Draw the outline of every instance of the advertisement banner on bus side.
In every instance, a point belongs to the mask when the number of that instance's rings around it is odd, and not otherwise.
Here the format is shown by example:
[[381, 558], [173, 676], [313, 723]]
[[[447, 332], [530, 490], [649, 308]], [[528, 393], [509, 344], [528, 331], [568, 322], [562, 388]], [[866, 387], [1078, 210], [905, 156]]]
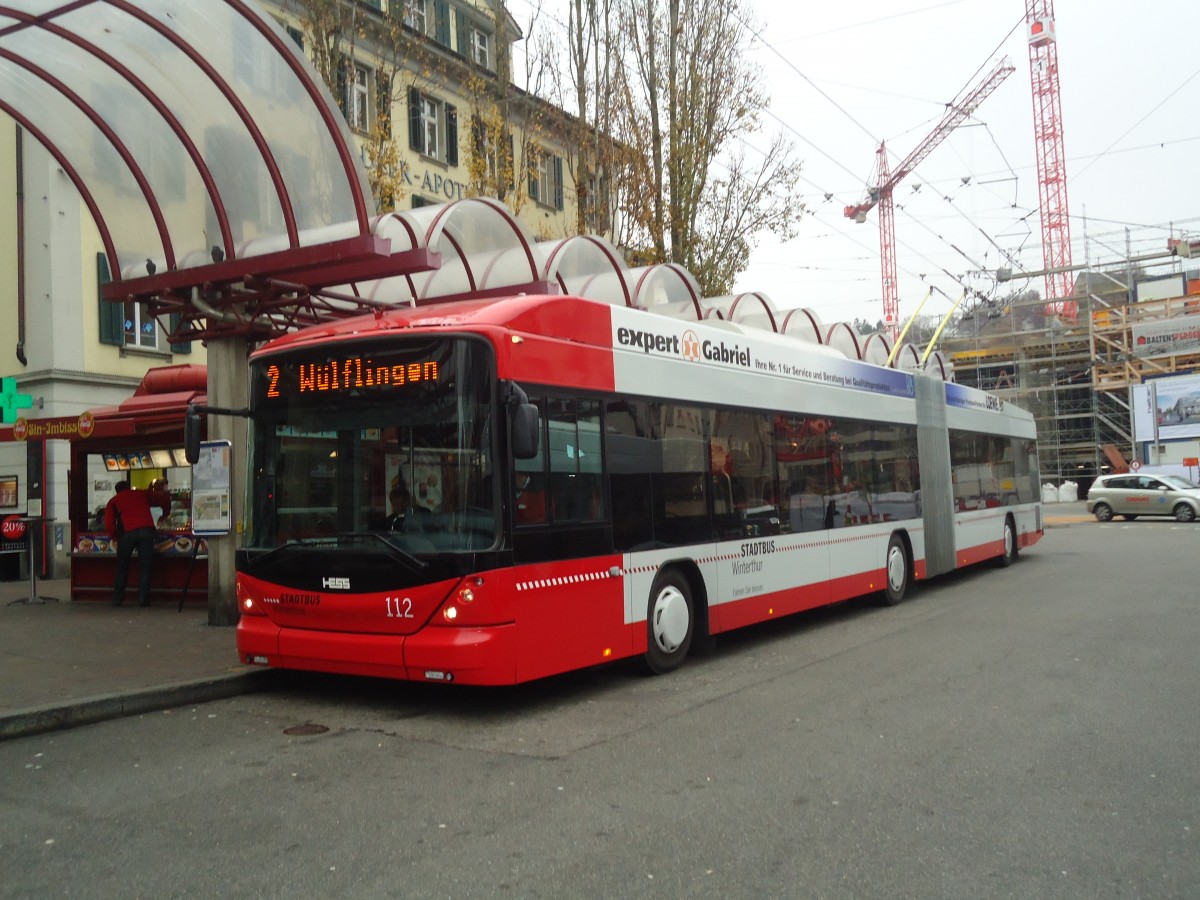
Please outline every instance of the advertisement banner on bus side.
[[1004, 410], [1005, 404], [1004, 399], [948, 381], [945, 385], [946, 401], [948, 406], [966, 409], [983, 410], [993, 412], [1000, 412]]
[[699, 323], [653, 316], [639, 311], [614, 307], [612, 311], [613, 349], [675, 359], [700, 365], [768, 375], [829, 386], [842, 387], [895, 397], [914, 397], [913, 375], [907, 372], [875, 366], [808, 348], [798, 340], [782, 345], [783, 337], [773, 341], [744, 333], [712, 328]]

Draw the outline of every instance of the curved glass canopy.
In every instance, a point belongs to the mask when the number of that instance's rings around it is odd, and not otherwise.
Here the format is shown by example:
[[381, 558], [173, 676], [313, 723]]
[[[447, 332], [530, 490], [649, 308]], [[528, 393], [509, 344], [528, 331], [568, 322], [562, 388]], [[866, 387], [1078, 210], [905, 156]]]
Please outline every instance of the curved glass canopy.
[[185, 4], [172, 0], [73, 0], [11, 0], [0, 7], [0, 106], [47, 148], [76, 186], [94, 218], [115, 276], [129, 278], [148, 274], [147, 261], [164, 271], [266, 253], [261, 239], [280, 234], [284, 248], [315, 244], [324, 229], [342, 222], [343, 234], [367, 234], [374, 207], [345, 122], [322, 82], [294, 42], [253, 0], [209, 0]]

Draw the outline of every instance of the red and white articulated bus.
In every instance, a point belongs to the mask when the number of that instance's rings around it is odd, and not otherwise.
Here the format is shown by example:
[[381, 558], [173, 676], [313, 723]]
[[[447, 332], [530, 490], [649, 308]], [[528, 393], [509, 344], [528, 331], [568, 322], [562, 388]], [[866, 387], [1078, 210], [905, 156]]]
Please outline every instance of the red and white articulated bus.
[[425, 681], [494, 685], [519, 683], [623, 658], [641, 657], [654, 673], [672, 671], [704, 637], [872, 592], [898, 603], [915, 581], [990, 559], [1006, 566], [1043, 535], [1034, 421], [1028, 413], [982, 392], [916, 372], [866, 364], [819, 345], [721, 322], [687, 321], [568, 296], [526, 296], [402, 309], [308, 329], [273, 341], [251, 356], [250, 475], [245, 541], [238, 553], [238, 651], [246, 664]]

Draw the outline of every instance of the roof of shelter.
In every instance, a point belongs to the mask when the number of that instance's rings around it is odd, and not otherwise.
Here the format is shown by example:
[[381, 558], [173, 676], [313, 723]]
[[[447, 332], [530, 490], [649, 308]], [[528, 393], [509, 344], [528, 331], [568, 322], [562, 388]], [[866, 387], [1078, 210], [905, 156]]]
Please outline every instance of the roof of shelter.
[[47, 148], [79, 190], [97, 225], [115, 277], [165, 271], [251, 255], [255, 238], [282, 233], [291, 249], [329, 238], [321, 230], [339, 225], [341, 237], [368, 233], [373, 204], [347, 128], [330, 95], [292, 39], [252, 0], [207, 0], [203, 3], [179, 3], [174, 0], [73, 0], [9, 0], [0, 6], [0, 105]]

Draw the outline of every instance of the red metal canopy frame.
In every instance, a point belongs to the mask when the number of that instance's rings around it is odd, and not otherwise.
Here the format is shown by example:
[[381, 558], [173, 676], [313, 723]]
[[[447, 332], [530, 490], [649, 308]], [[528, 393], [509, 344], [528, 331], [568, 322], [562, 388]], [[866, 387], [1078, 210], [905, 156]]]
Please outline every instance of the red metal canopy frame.
[[438, 267], [440, 255], [426, 248], [416, 248], [390, 255], [390, 241], [368, 234], [327, 243], [111, 283], [102, 288], [102, 296], [108, 301], [144, 303], [174, 342], [242, 337], [255, 341], [265, 340], [305, 327], [395, 305], [354, 294], [330, 290], [330, 286], [426, 271]]

